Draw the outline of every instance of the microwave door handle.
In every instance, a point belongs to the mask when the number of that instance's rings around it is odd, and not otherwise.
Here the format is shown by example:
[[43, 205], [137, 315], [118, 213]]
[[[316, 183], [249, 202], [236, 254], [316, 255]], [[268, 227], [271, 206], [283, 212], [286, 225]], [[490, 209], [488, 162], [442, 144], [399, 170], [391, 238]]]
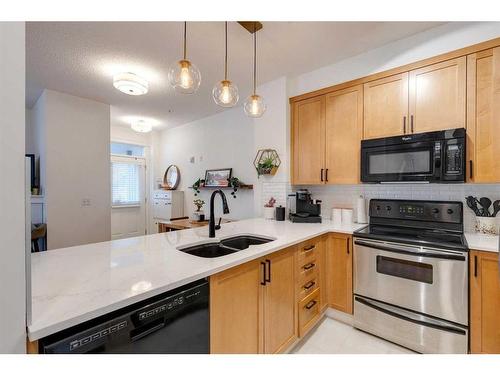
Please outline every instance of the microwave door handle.
[[408, 321], [412, 323], [436, 329], [461, 335], [466, 335], [466, 330], [457, 325], [453, 325], [415, 313], [399, 308], [384, 304], [357, 296], [355, 296], [355, 301], [373, 309], [391, 316]]
[[458, 253], [454, 253], [445, 251], [437, 251], [432, 249], [428, 249], [420, 250], [416, 248], [407, 247], [399, 246], [393, 246], [386, 244], [382, 244], [364, 241], [362, 240], [356, 240], [355, 244], [379, 250], [412, 256], [433, 258], [451, 260], [466, 261], [466, 257]]

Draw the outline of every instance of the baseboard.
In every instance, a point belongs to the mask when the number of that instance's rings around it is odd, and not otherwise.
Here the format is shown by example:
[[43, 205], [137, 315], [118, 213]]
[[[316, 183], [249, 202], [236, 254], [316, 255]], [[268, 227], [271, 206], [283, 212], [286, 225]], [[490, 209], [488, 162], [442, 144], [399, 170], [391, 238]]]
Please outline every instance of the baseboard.
[[341, 322], [347, 324], [351, 326], [353, 326], [353, 319], [354, 321], [353, 315], [342, 312], [329, 307], [329, 308], [326, 309], [325, 314], [327, 317]]

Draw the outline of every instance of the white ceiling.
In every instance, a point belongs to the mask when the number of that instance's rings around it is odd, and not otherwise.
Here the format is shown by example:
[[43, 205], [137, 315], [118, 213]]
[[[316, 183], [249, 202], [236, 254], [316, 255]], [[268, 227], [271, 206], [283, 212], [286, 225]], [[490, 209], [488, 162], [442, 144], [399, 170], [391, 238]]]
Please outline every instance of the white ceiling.
[[[44, 88], [51, 89], [107, 103], [112, 106], [112, 123], [126, 125], [135, 117], [149, 118], [155, 122], [157, 128], [176, 126], [217, 113], [223, 110], [214, 104], [211, 95], [212, 86], [223, 76], [224, 27], [222, 22], [188, 22], [188, 57], [201, 71], [202, 81], [199, 91], [193, 95], [176, 94], [167, 84], [167, 71], [169, 64], [181, 58], [183, 27], [181, 22], [28, 22], [26, 37], [27, 82], [26, 105], [31, 108]], [[263, 22], [264, 28], [258, 32], [258, 83], [264, 83], [285, 75], [292, 76], [313, 70], [439, 25], [437, 22]], [[229, 42], [229, 76], [240, 88], [240, 105], [250, 93], [252, 78], [252, 36], [234, 21], [228, 24]], [[112, 87], [112, 75], [121, 72], [132, 72], [148, 79], [150, 92], [143, 96], [127, 96]]]

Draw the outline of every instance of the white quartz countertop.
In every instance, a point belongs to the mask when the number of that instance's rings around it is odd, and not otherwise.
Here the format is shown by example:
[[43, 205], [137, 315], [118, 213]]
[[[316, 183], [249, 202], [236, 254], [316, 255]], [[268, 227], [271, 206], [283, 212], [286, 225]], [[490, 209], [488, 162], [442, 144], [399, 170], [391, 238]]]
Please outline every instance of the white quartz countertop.
[[[334, 226], [331, 221], [325, 220], [320, 224], [303, 224], [286, 221], [280, 222], [261, 219], [250, 219], [223, 224], [215, 239], [208, 239], [208, 226], [194, 229], [164, 233], [73, 247], [32, 254], [32, 318], [28, 328], [29, 339], [33, 341], [126, 306], [265, 255], [314, 237], [330, 232], [350, 233], [365, 226], [365, 224]], [[217, 258], [201, 258], [181, 252], [177, 247], [233, 236], [239, 234], [251, 234], [277, 238], [271, 242]]]
[[468, 244], [469, 249], [474, 250], [479, 250], [493, 252], [499, 253], [499, 235], [490, 235], [475, 233], [465, 233], [466, 240]]

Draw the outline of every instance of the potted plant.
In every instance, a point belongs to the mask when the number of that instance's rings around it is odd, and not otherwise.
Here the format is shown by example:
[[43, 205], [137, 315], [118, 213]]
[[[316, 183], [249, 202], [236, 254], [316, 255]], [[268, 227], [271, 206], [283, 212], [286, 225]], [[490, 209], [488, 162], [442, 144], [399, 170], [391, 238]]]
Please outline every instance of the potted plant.
[[267, 219], [271, 220], [274, 219], [275, 208], [276, 200], [274, 197], [271, 197], [268, 202], [264, 205], [264, 218]]
[[274, 169], [277, 169], [274, 164], [274, 159], [270, 156], [265, 158], [258, 163], [258, 173], [259, 175], [270, 174], [274, 174]]
[[205, 202], [204, 200], [197, 198], [198, 199], [194, 199], [193, 202], [196, 207], [196, 211], [193, 213], [195, 220], [202, 221], [204, 220], [204, 212], [202, 209]]

